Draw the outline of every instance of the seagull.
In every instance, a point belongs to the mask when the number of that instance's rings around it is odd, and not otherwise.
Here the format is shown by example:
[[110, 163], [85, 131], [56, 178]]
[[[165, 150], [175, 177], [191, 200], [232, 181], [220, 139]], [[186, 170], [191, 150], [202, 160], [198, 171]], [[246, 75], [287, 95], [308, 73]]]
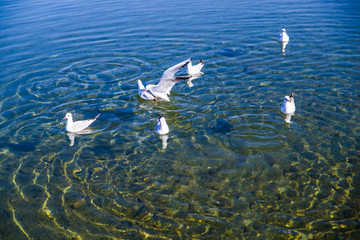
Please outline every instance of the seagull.
[[191, 60], [187, 65], [187, 72], [189, 75], [193, 75], [202, 74], [201, 71], [202, 67], [203, 69], [204, 64], [202, 60], [202, 58], [198, 64], [193, 66]]
[[181, 68], [185, 66], [191, 62], [191, 59], [188, 59], [171, 67], [166, 70], [163, 74], [158, 84], [156, 85], [152, 84], [148, 84], [145, 88], [140, 79], [138, 81], [139, 93], [140, 97], [146, 100], [149, 100], [156, 101], [156, 97], [162, 98], [163, 99], [167, 101], [171, 101], [167, 95], [171, 93], [170, 92], [173, 86], [178, 82], [190, 78], [188, 77], [174, 77], [175, 73], [177, 73]]
[[285, 50], [285, 49], [289, 41], [289, 37], [286, 32], [286, 30], [283, 26], [282, 31], [282, 33], [280, 33], [278, 40], [281, 45], [282, 50], [281, 50], [284, 54]]
[[96, 117], [95, 117], [91, 119], [79, 121], [73, 121], [73, 118], [71, 113], [66, 113], [64, 120], [67, 119], [66, 127], [66, 131], [72, 133], [78, 133], [84, 130], [96, 120], [100, 115], [99, 113]]
[[286, 96], [285, 95], [284, 100], [281, 106], [281, 112], [285, 114], [291, 114], [295, 112], [295, 102], [293, 97], [294, 95], [292, 91], [290, 95], [291, 96]]
[[155, 132], [159, 135], [164, 135], [168, 133], [169, 133], [169, 128], [166, 122], [166, 120], [163, 115], [158, 114], [159, 120], [158, 118], [157, 123], [155, 127]]
[[286, 32], [287, 32], [285, 28], [283, 26], [282, 30], [282, 34], [281, 32], [278, 39], [278, 41], [283, 42], [289, 42], [289, 37]]

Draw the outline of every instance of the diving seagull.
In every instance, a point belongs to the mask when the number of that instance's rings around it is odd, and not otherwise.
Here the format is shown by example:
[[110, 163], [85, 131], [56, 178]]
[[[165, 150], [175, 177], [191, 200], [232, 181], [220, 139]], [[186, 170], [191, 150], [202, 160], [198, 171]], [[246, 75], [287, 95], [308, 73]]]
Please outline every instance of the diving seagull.
[[202, 74], [201, 71], [202, 67], [203, 69], [204, 63], [201, 58], [201, 60], [198, 64], [193, 66], [191, 60], [187, 65], [187, 73], [190, 75], [195, 75]]
[[64, 120], [67, 119], [66, 127], [66, 131], [72, 133], [80, 133], [86, 129], [89, 126], [101, 115], [99, 114], [95, 117], [91, 119], [78, 121], [73, 122], [73, 117], [71, 113], [66, 113]]
[[176, 83], [183, 80], [190, 78], [188, 77], [174, 77], [175, 73], [176, 73], [182, 68], [191, 62], [191, 58], [186, 60], [173, 66], [169, 68], [163, 73], [161, 78], [158, 84], [156, 85], [152, 84], [148, 84], [145, 88], [140, 79], [138, 81], [139, 92], [138, 92], [140, 97], [146, 100], [149, 100], [156, 101], [156, 97], [161, 98], [167, 101], [171, 101], [167, 95], [169, 95], [172, 88], [175, 84]]
[[285, 95], [284, 100], [281, 106], [281, 112], [285, 114], [293, 114], [295, 111], [295, 107], [294, 94], [295, 93], [291, 92], [290, 96], [286, 96]]
[[283, 26], [282, 31], [279, 36], [278, 40], [281, 45], [281, 50], [284, 54], [285, 50], [285, 49], [289, 41], [289, 35], [288, 37], [287, 32], [285, 28]]

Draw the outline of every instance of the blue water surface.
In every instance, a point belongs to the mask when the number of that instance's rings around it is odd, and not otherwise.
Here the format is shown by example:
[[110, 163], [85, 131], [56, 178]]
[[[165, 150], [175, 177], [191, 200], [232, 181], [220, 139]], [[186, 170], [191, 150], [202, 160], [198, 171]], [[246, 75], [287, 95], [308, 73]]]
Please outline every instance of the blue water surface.
[[[266, 0], [253, 1], [207, 0], [189, 1], [157, 0], [153, 1], [75, 0], [58, 1], [37, 0], [33, 1], [1, 1], [0, 9], [0, 239], [360, 239], [360, 123], [360, 10], [358, 1], [306, 1]], [[138, 96], [137, 80], [141, 79], [144, 84], [156, 84], [166, 69], [191, 57], [195, 65], [201, 58], [205, 63], [202, 76], [194, 80], [177, 83], [171, 91], [170, 101], [147, 102]], [[65, 131], [64, 115], [71, 111], [76, 121], [102, 114], [90, 127], [91, 133], [73, 136]], [[296, 110], [289, 123], [280, 111], [283, 98], [295, 91]], [[154, 131], [158, 113], [164, 115], [171, 131], [167, 136], [157, 136]], [[277, 40], [282, 27], [286, 28], [290, 40], [283, 54]], [[177, 75], [187, 75], [184, 68]]]

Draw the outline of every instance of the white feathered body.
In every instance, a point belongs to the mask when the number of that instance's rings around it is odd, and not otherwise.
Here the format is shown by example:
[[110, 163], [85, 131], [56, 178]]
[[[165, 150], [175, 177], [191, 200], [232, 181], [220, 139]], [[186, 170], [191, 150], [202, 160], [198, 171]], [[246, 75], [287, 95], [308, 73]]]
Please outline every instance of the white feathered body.
[[152, 94], [157, 97], [161, 98], [167, 101], [171, 101], [170, 100], [168, 96], [169, 95], [172, 88], [175, 83], [176, 82], [167, 81], [159, 85], [160, 83], [157, 85], [152, 84], [148, 84], [146, 87], [151, 93]]
[[169, 128], [166, 122], [166, 119], [164, 117], [160, 117], [157, 121], [157, 123], [155, 127], [155, 132], [159, 135], [163, 135], [169, 133]]
[[64, 119], [67, 119], [66, 127], [66, 131], [73, 133], [80, 132], [82, 131], [91, 125], [100, 115], [100, 114], [95, 117], [91, 119], [78, 121], [73, 122], [73, 118], [71, 113], [67, 113]]
[[285, 114], [291, 114], [295, 112], [295, 102], [293, 97], [286, 96], [285, 95], [284, 100], [281, 106], [281, 112]]
[[283, 33], [280, 33], [278, 40], [280, 42], [289, 42], [289, 36], [287, 34], [285, 29], [283, 27], [282, 32]]

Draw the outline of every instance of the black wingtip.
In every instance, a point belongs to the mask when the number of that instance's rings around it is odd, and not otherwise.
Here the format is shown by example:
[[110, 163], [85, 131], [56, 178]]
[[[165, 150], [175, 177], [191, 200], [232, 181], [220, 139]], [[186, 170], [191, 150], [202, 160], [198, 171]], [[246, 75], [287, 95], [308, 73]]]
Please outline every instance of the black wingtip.
[[95, 121], [100, 115], [101, 114], [99, 114], [92, 119], [93, 120]]
[[189, 64], [190, 61], [186, 62], [182, 67], [183, 68], [184, 67], [188, 64]]

